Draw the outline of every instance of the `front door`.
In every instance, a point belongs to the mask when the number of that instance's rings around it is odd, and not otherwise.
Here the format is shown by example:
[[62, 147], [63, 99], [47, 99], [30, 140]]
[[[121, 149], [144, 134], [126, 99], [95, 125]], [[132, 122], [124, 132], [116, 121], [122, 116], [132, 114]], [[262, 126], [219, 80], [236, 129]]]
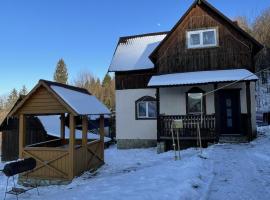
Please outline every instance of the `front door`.
[[229, 90], [223, 90], [219, 91], [219, 102], [220, 122], [220, 134], [240, 134], [240, 119], [241, 115], [240, 98], [240, 90], [231, 90], [227, 89]]

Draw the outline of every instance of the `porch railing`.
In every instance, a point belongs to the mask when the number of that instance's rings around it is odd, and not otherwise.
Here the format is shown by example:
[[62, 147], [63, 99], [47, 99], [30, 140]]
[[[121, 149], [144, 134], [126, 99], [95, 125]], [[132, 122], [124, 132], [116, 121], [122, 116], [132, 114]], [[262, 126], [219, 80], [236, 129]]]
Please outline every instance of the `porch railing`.
[[197, 126], [199, 122], [200, 124], [200, 130], [202, 139], [213, 139], [217, 138], [215, 128], [216, 120], [215, 115], [203, 115], [202, 122], [201, 124], [201, 116], [199, 115], [169, 115], [171, 116], [165, 115], [160, 115], [158, 121], [159, 119], [159, 136], [161, 139], [164, 138], [171, 138], [171, 124], [173, 120], [177, 120], [181, 119], [183, 122], [183, 129], [178, 129], [174, 130], [174, 134], [178, 133], [175, 131], [178, 131], [179, 135], [180, 138], [191, 139], [196, 139], [198, 134], [197, 131]]

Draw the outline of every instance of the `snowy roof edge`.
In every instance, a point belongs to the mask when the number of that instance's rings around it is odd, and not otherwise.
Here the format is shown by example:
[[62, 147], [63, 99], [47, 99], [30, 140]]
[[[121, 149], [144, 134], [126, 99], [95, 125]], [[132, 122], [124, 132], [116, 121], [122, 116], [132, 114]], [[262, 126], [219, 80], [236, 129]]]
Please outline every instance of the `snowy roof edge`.
[[[243, 81], [249, 80], [250, 81], [254, 81], [258, 80], [258, 77], [253, 73], [248, 70], [244, 69], [231, 69], [227, 70], [223, 70], [203, 71], [189, 72], [179, 73], [175, 73], [159, 75], [152, 76], [149, 82], [148, 83], [148, 87], [154, 87], [171, 86], [192, 85], [201, 84], [205, 84], [221, 82]], [[220, 73], [227, 73], [227, 77], [221, 76], [220, 76]], [[202, 74], [206, 75], [204, 74], [209, 73], [207, 77], [213, 77], [209, 79], [207, 79], [205, 75], [204, 77]], [[243, 73], [240, 76], [239, 73]], [[235, 76], [237, 75], [238, 77]]]
[[[112, 70], [110, 69], [114, 67], [112, 66], [115, 56], [115, 55], [120, 44], [125, 44], [128, 40], [133, 39], [146, 37], [153, 36], [165, 35], [169, 33], [169, 31], [164, 31], [160, 32], [156, 32], [141, 34], [126, 36], [121, 36], [119, 39], [113, 54], [109, 67], [107, 72], [117, 72], [134, 71], [145, 70], [152, 69], [155, 67], [153, 66], [146, 67], [134, 69], [118, 69]], [[148, 55], [149, 61], [150, 59]], [[127, 68], [126, 66], [125, 68]]]

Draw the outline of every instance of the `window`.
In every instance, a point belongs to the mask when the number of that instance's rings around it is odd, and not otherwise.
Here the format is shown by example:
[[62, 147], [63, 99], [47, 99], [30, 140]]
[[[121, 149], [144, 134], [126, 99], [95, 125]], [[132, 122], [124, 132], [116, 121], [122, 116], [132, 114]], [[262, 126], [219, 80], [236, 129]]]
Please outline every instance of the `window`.
[[136, 101], [136, 119], [155, 119], [157, 115], [156, 106], [156, 102], [155, 98], [149, 96], [145, 96]]
[[207, 30], [189, 31], [187, 33], [187, 44], [188, 48], [197, 48], [208, 47], [217, 46], [217, 33], [216, 29], [205, 29]]
[[[199, 88], [193, 88], [187, 92], [187, 113], [190, 114], [201, 114], [202, 110], [201, 109], [201, 105], [204, 91], [203, 91]], [[203, 103], [203, 111], [204, 109], [204, 101]]]

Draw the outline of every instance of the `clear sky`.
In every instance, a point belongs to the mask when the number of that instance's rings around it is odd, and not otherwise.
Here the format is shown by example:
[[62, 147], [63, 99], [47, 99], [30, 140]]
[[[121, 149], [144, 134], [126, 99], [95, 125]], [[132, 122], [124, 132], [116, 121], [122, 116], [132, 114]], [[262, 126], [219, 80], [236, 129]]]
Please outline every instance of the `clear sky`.
[[[29, 90], [36, 84], [39, 79], [52, 79], [55, 67], [58, 59], [63, 58], [68, 66], [69, 74], [69, 80], [72, 81], [79, 72], [87, 70], [92, 72], [96, 76], [101, 78], [105, 75], [111, 60], [115, 47], [120, 36], [170, 30], [185, 11], [192, 4], [193, 0], [0, 0], [0, 95], [5, 95], [13, 88], [19, 89], [24, 83]], [[247, 15], [251, 18], [254, 17], [264, 9], [270, 5], [270, 0], [210, 0], [208, 1], [230, 18], [241, 15]]]

